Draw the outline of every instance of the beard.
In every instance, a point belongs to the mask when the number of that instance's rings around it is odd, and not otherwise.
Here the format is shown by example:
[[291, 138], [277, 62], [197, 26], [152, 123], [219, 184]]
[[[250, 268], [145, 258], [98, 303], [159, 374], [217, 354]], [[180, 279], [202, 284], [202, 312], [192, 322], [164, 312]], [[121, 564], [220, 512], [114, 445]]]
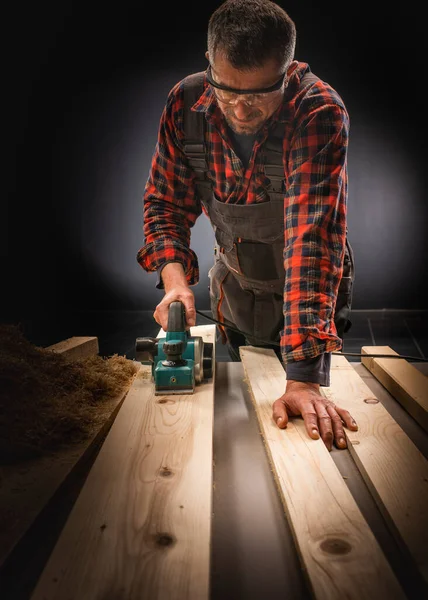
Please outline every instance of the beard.
[[253, 135], [257, 133], [265, 122], [262, 112], [258, 110], [254, 110], [245, 121], [241, 121], [237, 120], [234, 113], [232, 108], [228, 108], [224, 110], [224, 116], [229, 126], [233, 132], [239, 135]]

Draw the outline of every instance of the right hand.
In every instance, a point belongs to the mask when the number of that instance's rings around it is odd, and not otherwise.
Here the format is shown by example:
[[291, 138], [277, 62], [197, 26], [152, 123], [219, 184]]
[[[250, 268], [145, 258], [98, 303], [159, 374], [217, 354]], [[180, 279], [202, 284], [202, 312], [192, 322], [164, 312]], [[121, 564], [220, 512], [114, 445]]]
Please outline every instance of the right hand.
[[173, 301], [181, 301], [183, 304], [185, 309], [186, 323], [186, 329], [196, 325], [196, 311], [195, 307], [194, 294], [187, 285], [182, 285], [180, 286], [176, 286], [168, 290], [161, 302], [157, 306], [154, 313], [154, 318], [164, 331], [167, 331], [169, 306]]

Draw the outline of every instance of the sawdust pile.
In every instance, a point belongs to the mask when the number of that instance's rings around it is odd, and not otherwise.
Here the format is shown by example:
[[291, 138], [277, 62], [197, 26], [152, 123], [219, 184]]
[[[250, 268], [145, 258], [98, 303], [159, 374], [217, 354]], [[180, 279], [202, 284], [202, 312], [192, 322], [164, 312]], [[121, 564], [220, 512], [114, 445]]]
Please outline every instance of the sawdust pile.
[[107, 358], [96, 355], [71, 363], [61, 355], [34, 345], [26, 339], [19, 326], [0, 324], [0, 464], [8, 464], [43, 455], [84, 440], [97, 430], [111, 413], [111, 400], [121, 392], [128, 389], [138, 368], [138, 363], [116, 354]]

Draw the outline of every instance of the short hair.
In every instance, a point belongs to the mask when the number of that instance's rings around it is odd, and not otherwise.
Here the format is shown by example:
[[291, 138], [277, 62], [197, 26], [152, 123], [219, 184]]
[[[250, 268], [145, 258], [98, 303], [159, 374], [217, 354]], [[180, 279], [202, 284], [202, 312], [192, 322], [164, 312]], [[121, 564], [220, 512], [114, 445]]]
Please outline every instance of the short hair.
[[246, 71], [261, 67], [270, 59], [275, 59], [284, 72], [294, 58], [296, 39], [296, 31], [295, 24], [283, 8], [271, 0], [226, 0], [211, 15], [208, 25], [208, 51], [210, 63], [214, 61], [215, 56], [218, 52], [236, 69]]

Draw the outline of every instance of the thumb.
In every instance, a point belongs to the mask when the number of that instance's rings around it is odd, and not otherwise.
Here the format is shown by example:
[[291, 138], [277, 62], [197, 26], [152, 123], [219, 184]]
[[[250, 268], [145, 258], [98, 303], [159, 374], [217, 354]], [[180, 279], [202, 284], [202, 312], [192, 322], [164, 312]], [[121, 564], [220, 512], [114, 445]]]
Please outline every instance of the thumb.
[[280, 400], [274, 401], [273, 410], [273, 419], [278, 427], [282, 429], [286, 428], [288, 423], [288, 415], [285, 404]]

